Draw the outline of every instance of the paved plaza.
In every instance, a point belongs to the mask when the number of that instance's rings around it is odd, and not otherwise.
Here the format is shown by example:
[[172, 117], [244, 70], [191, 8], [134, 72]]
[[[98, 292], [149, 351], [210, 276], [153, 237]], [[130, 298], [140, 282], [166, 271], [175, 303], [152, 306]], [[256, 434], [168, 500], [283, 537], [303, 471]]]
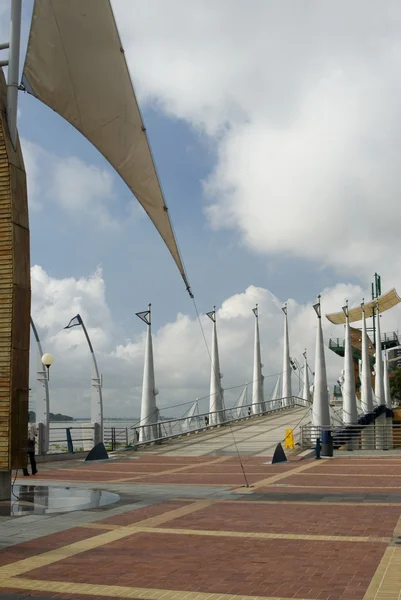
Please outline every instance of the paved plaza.
[[[286, 464], [270, 465], [267, 453], [257, 441], [254, 456], [248, 443], [248, 454], [242, 455], [243, 471], [236, 453], [226, 454], [236, 432], [222, 429], [137, 452], [123, 452], [107, 461], [88, 463], [78, 460], [40, 465], [36, 486], [110, 491], [120, 495], [117, 502], [94, 508], [64, 513], [40, 511], [41, 497], [31, 500], [38, 505], [35, 513], [20, 517], [0, 517], [0, 598], [78, 598], [131, 598], [142, 600], [249, 600], [256, 598], [275, 600], [396, 600], [401, 596], [401, 459], [396, 456], [361, 457], [355, 453], [332, 459], [317, 460], [292, 456]], [[259, 437], [262, 423], [268, 428], [272, 420], [255, 419], [238, 426], [237, 432], [245, 448], [245, 433]], [[15, 482], [27, 486], [27, 478]]]

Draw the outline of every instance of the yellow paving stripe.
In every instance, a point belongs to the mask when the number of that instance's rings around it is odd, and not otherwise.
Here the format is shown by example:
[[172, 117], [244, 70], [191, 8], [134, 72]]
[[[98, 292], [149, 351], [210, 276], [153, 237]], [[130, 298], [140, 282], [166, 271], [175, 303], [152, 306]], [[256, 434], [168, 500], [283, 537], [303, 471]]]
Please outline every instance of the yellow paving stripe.
[[295, 483], [291, 483], [289, 482], [280, 486], [270, 485], [264, 484], [268, 487], [274, 488], [275, 487], [281, 487], [284, 489], [285, 487], [292, 488], [321, 489], [336, 489], [340, 494], [342, 490], [351, 489], [380, 489], [384, 493], [388, 490], [401, 490], [401, 484], [397, 486], [372, 486], [364, 484], [357, 486], [345, 486], [341, 485], [338, 489], [334, 482], [332, 485], [323, 485], [319, 484], [311, 485], [306, 485]]
[[302, 473], [302, 475], [307, 476], [319, 476], [342, 477], [367, 477], [371, 478], [378, 477], [390, 477], [392, 478], [397, 477], [401, 477], [401, 474], [370, 474], [348, 473], [341, 473], [321, 472], [315, 473]]
[[[277, 482], [282, 480], [292, 475], [300, 473], [313, 467], [315, 468], [320, 465], [315, 462], [310, 462], [295, 468], [269, 477], [252, 484], [252, 490], [262, 487], [268, 486], [269, 484]], [[243, 488], [239, 488], [234, 492], [238, 492], [243, 490]], [[323, 462], [319, 464], [324, 464]]]
[[[133, 535], [132, 527], [125, 527], [110, 531], [103, 534], [64, 546], [58, 549], [49, 551], [24, 559], [0, 567], [0, 583], [3, 583], [2, 578], [7, 578], [16, 576], [30, 571], [34, 569], [49, 565], [69, 557], [100, 547], [128, 536]], [[135, 524], [135, 526], [156, 527], [173, 519], [193, 513], [206, 507], [214, 502], [211, 500], [199, 500], [189, 505], [168, 511], [162, 514], [146, 519]]]
[[196, 530], [187, 529], [157, 528], [141, 527], [137, 530], [141, 532], [153, 533], [187, 535], [209, 536], [216, 537], [232, 537], [262, 539], [282, 539], [297, 540], [320, 541], [366, 542], [389, 543], [390, 537], [347, 536], [335, 535], [330, 536], [326, 535], [316, 535], [300, 534], [248, 532]]
[[[282, 500], [242, 500], [216, 499], [215, 503], [227, 503], [252, 505], [253, 504], [264, 504], [297, 505], [305, 505], [316, 506], [317, 508], [322, 505], [327, 506], [333, 505], [336, 506], [355, 506], [361, 507], [361, 501], [356, 502], [326, 501], [304, 501]], [[395, 506], [393, 507], [401, 506], [401, 503], [383, 502], [364, 502], [362, 506], [363, 508], [372, 506], [375, 507], [388, 507]], [[170, 501], [182, 501], [177, 498]]]
[[[50, 592], [89, 595], [120, 598], [135, 598], [141, 600], [255, 600], [292, 600], [282, 596], [278, 597], [266, 596], [250, 596], [226, 594], [203, 592], [194, 592], [178, 590], [172, 590], [145, 588], [140, 588], [121, 586], [113, 586], [97, 584], [88, 584], [52, 581], [43, 581], [21, 578], [6, 579], [1, 583], [7, 588], [14, 588], [46, 592]], [[297, 598], [297, 600], [306, 600], [308, 599]]]
[[223, 537], [255, 538], [258, 539], [284, 539], [297, 540], [320, 541], [368, 542], [385, 543], [390, 543], [390, 537], [326, 535], [301, 534], [263, 532], [242, 532], [222, 530], [198, 530], [178, 528], [163, 528], [139, 526], [136, 522], [131, 525], [111, 525], [99, 523], [90, 523], [79, 526], [84, 528], [113, 530], [120, 529], [128, 529], [133, 533], [177, 534], [180, 535], [195, 535], [200, 536]]
[[397, 600], [400, 598], [401, 582], [401, 548], [391, 547], [387, 548], [379, 565], [375, 573], [363, 600]]

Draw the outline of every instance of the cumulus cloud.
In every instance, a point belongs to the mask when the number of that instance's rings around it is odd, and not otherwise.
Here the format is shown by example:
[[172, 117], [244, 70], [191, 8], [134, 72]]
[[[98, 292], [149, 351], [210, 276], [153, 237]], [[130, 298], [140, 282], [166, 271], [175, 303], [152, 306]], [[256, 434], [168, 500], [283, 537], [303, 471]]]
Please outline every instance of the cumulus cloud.
[[112, 215], [112, 208], [115, 197], [114, 186], [114, 177], [110, 171], [87, 163], [76, 157], [72, 156], [62, 157], [51, 154], [39, 145], [23, 138], [22, 143], [28, 185], [30, 209], [38, 210], [44, 207], [45, 203], [56, 205], [65, 213], [77, 221], [88, 218], [99, 227], [103, 229], [118, 228], [118, 222]]
[[278, 1], [254, 0], [251, 11], [247, 2], [227, 0], [214, 3], [203, 0], [194, 5], [183, 0], [173, 0], [166, 5], [156, 1], [114, 0], [113, 4], [132, 73], [142, 101], [155, 104], [167, 114], [182, 119], [206, 132], [217, 150], [218, 163], [204, 184], [208, 200], [206, 213], [213, 227], [238, 230], [247, 246], [254, 252], [299, 257], [348, 272], [356, 269], [363, 279], [371, 271], [372, 257], [377, 268], [391, 279], [393, 266], [401, 263], [391, 250], [398, 241], [398, 223], [401, 217], [401, 205], [398, 200], [401, 178], [399, 167], [401, 129], [398, 116], [401, 94], [398, 83], [401, 59], [401, 8], [398, 2], [390, 0], [383, 5], [375, 0], [335, 3], [317, 0], [295, 6]]
[[[119, 324], [114, 322], [106, 301], [106, 287], [101, 268], [88, 277], [59, 279], [52, 277], [37, 265], [32, 268], [32, 315], [40, 334], [44, 351], [51, 351], [55, 357], [51, 378], [52, 398], [52, 409], [74, 415], [89, 416], [91, 362], [85, 338], [80, 327], [64, 330], [70, 319], [78, 313], [83, 317], [96, 352], [100, 370], [104, 377], [105, 416], [139, 416], [144, 355], [145, 331], [122, 341]], [[260, 317], [260, 326], [266, 397], [270, 393], [282, 368], [283, 327], [282, 302], [267, 289], [250, 286], [245, 290], [228, 298], [217, 309], [217, 318], [221, 366], [227, 406], [232, 405], [238, 396], [244, 383], [252, 380], [254, 320], [252, 309], [258, 302]], [[176, 319], [153, 331], [154, 356], [159, 405], [165, 414], [181, 415], [197, 397], [207, 397], [209, 391], [210, 359], [199, 323], [194, 315], [178, 314]], [[317, 319], [311, 305], [316, 301], [312, 297], [308, 303], [300, 304], [290, 298], [288, 302], [291, 354], [300, 361], [305, 347], [313, 370]], [[358, 286], [341, 284], [322, 292], [323, 313], [338, 310], [347, 297], [351, 305], [360, 303], [364, 291]], [[327, 349], [326, 354], [330, 384], [335, 382], [342, 367], [342, 361]], [[382, 332], [397, 329], [401, 315], [401, 310], [397, 308], [383, 316]], [[332, 325], [323, 318], [325, 340], [331, 337], [342, 337], [344, 329]], [[201, 315], [201, 323], [209, 348], [212, 327], [207, 315]], [[294, 393], [298, 391], [297, 375], [293, 374]], [[167, 409], [181, 403], [188, 403], [185, 407]], [[34, 367], [31, 376], [31, 387], [34, 387]], [[207, 408], [206, 398], [200, 406]], [[32, 359], [37, 355], [33, 345]]]

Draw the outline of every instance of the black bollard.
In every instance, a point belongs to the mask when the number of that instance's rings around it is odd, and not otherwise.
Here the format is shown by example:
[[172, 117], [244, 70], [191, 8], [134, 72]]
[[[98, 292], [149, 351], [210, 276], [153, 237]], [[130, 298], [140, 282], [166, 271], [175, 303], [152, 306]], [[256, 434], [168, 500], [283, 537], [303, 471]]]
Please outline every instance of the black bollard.
[[321, 450], [320, 439], [318, 438], [316, 438], [316, 445], [315, 449], [316, 453], [316, 460], [321, 458], [320, 452]]
[[331, 457], [333, 457], [333, 443], [332, 432], [328, 430], [324, 430], [323, 432], [322, 430], [322, 456]]

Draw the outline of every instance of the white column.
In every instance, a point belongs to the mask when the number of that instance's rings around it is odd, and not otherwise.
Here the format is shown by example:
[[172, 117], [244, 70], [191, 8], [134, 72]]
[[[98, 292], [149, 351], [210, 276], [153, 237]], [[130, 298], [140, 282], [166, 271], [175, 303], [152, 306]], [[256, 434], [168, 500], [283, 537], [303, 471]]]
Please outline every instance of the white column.
[[136, 314], [148, 325], [146, 340], [144, 369], [142, 389], [140, 432], [140, 442], [152, 441], [157, 436], [156, 432], [158, 417], [158, 412], [156, 404], [156, 399], [157, 391], [155, 385], [154, 365], [151, 326], [151, 314], [150, 309], [151, 305], [149, 303], [148, 311]]
[[252, 413], [255, 415], [264, 413], [263, 401], [264, 403], [262, 367], [259, 330], [258, 315], [258, 304], [253, 311], [255, 318], [255, 327], [254, 350], [253, 380], [252, 407]]
[[212, 344], [211, 369], [210, 388], [210, 399], [209, 403], [210, 421], [210, 425], [218, 425], [224, 421], [223, 408], [223, 390], [221, 386], [221, 380], [222, 376], [220, 369], [218, 346], [217, 336], [216, 315], [215, 306], [213, 310], [206, 315], [213, 321]]
[[321, 321], [321, 314], [320, 295], [319, 300], [314, 307], [318, 317], [318, 322], [316, 340], [315, 370], [313, 403], [312, 414], [312, 425], [323, 430], [330, 430], [331, 426], [327, 382], [326, 368], [323, 337]]
[[373, 399], [371, 383], [371, 369], [369, 351], [370, 340], [367, 335], [366, 328], [366, 320], [365, 316], [364, 303], [362, 303], [362, 345], [361, 356], [362, 367], [361, 380], [361, 406], [364, 416], [371, 422], [362, 430], [361, 437], [361, 448], [364, 450], [370, 450], [374, 448], [374, 436], [373, 413]]
[[282, 390], [283, 406], [291, 406], [292, 395], [291, 378], [292, 370], [290, 362], [289, 337], [288, 326], [287, 307], [287, 303], [282, 309], [284, 313], [284, 338], [283, 361], [283, 375]]
[[[354, 373], [351, 337], [348, 312], [348, 301], [343, 308], [346, 317], [345, 330], [345, 342], [344, 365], [344, 371], [342, 388], [343, 404], [342, 418], [345, 425], [350, 426], [357, 425], [358, 419], [356, 399], [355, 378]], [[349, 442], [347, 442], [349, 449], [354, 449], [357, 447], [358, 439], [352, 437]]]
[[391, 415], [386, 417], [386, 438], [385, 440], [387, 449], [393, 449], [393, 428], [392, 405], [392, 401], [390, 389], [390, 385], [388, 373], [388, 366], [387, 351], [384, 354], [384, 367], [383, 372], [384, 384], [385, 404], [386, 402], [387, 415], [390, 414], [389, 411], [391, 411]]
[[306, 401], [306, 405], [311, 402], [310, 386], [309, 379], [309, 369], [307, 360], [307, 356], [306, 349], [303, 355], [304, 357], [304, 372], [303, 383], [302, 398]]

